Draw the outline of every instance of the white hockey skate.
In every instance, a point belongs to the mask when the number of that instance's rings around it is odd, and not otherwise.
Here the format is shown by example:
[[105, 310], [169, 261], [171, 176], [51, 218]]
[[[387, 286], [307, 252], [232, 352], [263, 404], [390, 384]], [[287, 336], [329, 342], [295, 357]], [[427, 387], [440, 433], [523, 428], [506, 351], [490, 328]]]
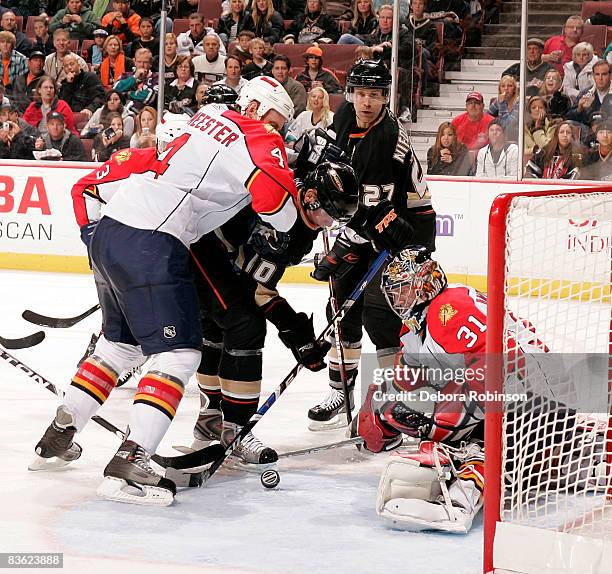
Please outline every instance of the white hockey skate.
[[[276, 464], [278, 460], [278, 454], [274, 449], [267, 447], [250, 431], [226, 460], [225, 465], [230, 468], [240, 469], [249, 472], [262, 472], [265, 470], [276, 468]], [[222, 446], [227, 446], [240, 431], [242, 427], [224, 420], [221, 441]]]
[[[345, 400], [344, 390], [336, 389], [332, 387], [324, 400], [319, 404], [313, 407], [308, 412], [309, 424], [308, 429], [315, 432], [344, 428], [347, 427]], [[354, 408], [354, 387], [349, 387], [349, 403], [351, 410]]]
[[105, 468], [104, 473], [105, 478], [97, 490], [98, 495], [109, 500], [133, 504], [156, 506], [168, 506], [173, 503], [176, 492], [176, 485], [170, 480], [157, 473], [150, 465], [151, 456], [141, 447], [133, 441], [126, 440]]
[[82, 448], [72, 440], [76, 432], [74, 416], [65, 410], [63, 406], [59, 406], [57, 410], [56, 416], [38, 443], [35, 448], [35, 457], [27, 468], [32, 471], [38, 471], [42, 470], [49, 471], [58, 470], [62, 469], [81, 456]]

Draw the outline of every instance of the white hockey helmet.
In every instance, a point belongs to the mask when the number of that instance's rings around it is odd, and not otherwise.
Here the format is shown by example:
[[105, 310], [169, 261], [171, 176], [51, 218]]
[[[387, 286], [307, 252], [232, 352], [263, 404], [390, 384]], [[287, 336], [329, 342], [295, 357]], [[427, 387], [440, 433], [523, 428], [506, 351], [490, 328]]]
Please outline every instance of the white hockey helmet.
[[156, 127], [157, 147], [158, 153], [160, 153], [164, 150], [168, 143], [172, 141], [182, 134], [185, 127], [190, 118], [187, 114], [175, 114], [168, 112], [164, 115], [162, 122]]
[[261, 120], [269, 110], [275, 110], [280, 114], [288, 121], [292, 119], [294, 111], [294, 107], [293, 102], [282, 85], [274, 78], [266, 76], [258, 76], [249, 81], [247, 85], [242, 88], [237, 102], [243, 112], [253, 100], [260, 103], [257, 112], [257, 118]]

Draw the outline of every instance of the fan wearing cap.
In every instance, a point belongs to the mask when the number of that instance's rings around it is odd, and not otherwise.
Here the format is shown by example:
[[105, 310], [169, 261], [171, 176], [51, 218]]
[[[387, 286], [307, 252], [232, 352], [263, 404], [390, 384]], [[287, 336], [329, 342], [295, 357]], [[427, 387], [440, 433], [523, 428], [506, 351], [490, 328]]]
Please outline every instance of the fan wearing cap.
[[34, 99], [35, 90], [39, 79], [44, 75], [44, 67], [45, 55], [41, 51], [35, 50], [30, 53], [28, 60], [28, 71], [22, 74], [15, 79], [13, 86], [12, 102], [18, 107], [19, 111], [23, 113]]
[[109, 35], [107, 31], [101, 28], [99, 28], [94, 31], [93, 36], [94, 43], [87, 48], [84, 52], [84, 57], [87, 63], [91, 64], [93, 71], [97, 71], [100, 66], [104, 57], [104, 49], [103, 47], [106, 39]]
[[[43, 152], [47, 150], [56, 150], [62, 155], [56, 155], [49, 154], [49, 159], [58, 159], [66, 161], [88, 161], [81, 140], [67, 129], [66, 130], [65, 119], [62, 113], [55, 111], [51, 111], [47, 116], [47, 133], [37, 139], [35, 143], [35, 150], [39, 152]], [[42, 154], [39, 158], [44, 159], [46, 155]]]
[[493, 120], [492, 116], [484, 112], [484, 98], [480, 92], [470, 92], [466, 98], [466, 111], [453, 119], [451, 123], [456, 127], [458, 139], [475, 155], [478, 150], [488, 144], [488, 125]]
[[68, 0], [65, 9], [59, 10], [53, 17], [49, 26], [49, 30], [52, 34], [56, 29], [67, 29], [70, 35], [70, 39], [79, 41], [92, 38], [94, 30], [100, 27], [100, 20], [83, 0]]
[[329, 15], [325, 12], [324, 0], [307, 0], [305, 11], [297, 15], [293, 22], [289, 28], [288, 33], [282, 40], [286, 43], [292, 43], [307, 44], [316, 42], [328, 44], [337, 42], [340, 36], [340, 32], [334, 18]]
[[329, 93], [339, 93], [343, 91], [338, 79], [332, 71], [323, 67], [323, 52], [321, 48], [314, 46], [309, 48], [304, 52], [305, 66], [304, 70], [296, 76], [296, 80], [302, 84], [308, 93], [312, 87], [322, 87]]
[[[542, 56], [544, 48], [544, 40], [535, 37], [527, 39], [527, 58], [526, 62], [527, 84], [527, 96], [536, 94], [544, 81], [546, 73], [554, 67], [550, 64], [542, 61]], [[501, 76], [509, 75], [513, 76], [518, 83], [520, 72], [520, 63], [517, 62], [506, 69]]]
[[580, 179], [597, 180], [612, 180], [612, 121], [608, 119], [601, 119], [596, 125], [595, 129], [597, 145], [591, 150], [586, 155], [585, 161], [586, 167], [580, 170]]

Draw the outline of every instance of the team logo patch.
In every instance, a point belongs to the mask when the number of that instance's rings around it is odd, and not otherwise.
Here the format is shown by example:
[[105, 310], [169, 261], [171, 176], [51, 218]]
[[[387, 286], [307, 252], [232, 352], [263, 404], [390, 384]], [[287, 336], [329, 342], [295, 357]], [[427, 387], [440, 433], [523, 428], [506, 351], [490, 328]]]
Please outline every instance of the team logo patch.
[[122, 150], [115, 153], [114, 158], [117, 164], [121, 165], [123, 163], [129, 160], [132, 154], [132, 152], [128, 150]]
[[170, 325], [172, 326], [164, 326], [163, 331], [164, 337], [167, 338], [174, 338], [176, 335], [176, 330], [175, 326]]
[[445, 304], [440, 307], [439, 313], [439, 318], [442, 326], [446, 326], [451, 319], [456, 315], [458, 311], [453, 308], [451, 304]]

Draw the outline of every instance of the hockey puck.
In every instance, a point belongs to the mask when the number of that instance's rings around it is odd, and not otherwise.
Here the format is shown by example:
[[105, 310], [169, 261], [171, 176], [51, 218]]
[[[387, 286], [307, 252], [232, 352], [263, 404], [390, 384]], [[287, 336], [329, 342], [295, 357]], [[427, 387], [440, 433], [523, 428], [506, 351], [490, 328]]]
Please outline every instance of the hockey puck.
[[260, 476], [260, 480], [262, 484], [265, 488], [272, 489], [278, 486], [280, 482], [280, 476], [278, 472], [274, 470], [265, 470]]

